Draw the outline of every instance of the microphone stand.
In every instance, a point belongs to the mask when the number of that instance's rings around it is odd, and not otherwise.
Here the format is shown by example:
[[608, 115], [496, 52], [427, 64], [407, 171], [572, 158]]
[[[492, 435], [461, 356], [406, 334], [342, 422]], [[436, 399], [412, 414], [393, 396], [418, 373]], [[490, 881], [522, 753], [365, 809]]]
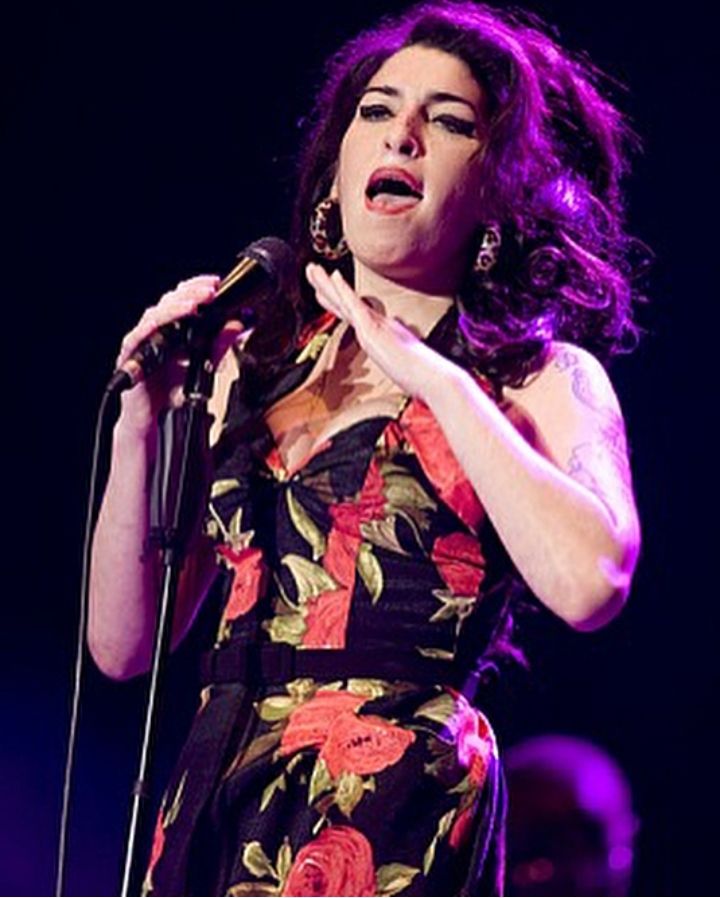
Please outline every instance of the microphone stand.
[[209, 469], [209, 431], [211, 420], [207, 407], [213, 384], [214, 367], [209, 359], [213, 334], [198, 325], [188, 334], [189, 366], [183, 389], [184, 401], [180, 407], [167, 409], [160, 415], [158, 425], [158, 452], [154, 470], [150, 507], [150, 546], [158, 551], [162, 567], [162, 574], [146, 712], [137, 776], [132, 789], [130, 816], [120, 896], [140, 895], [141, 858], [140, 853], [142, 835], [147, 832], [148, 776], [154, 754], [159, 718], [160, 702], [170, 649], [173, 617], [179, 577], [188, 547], [199, 525], [207, 493], [207, 473]]

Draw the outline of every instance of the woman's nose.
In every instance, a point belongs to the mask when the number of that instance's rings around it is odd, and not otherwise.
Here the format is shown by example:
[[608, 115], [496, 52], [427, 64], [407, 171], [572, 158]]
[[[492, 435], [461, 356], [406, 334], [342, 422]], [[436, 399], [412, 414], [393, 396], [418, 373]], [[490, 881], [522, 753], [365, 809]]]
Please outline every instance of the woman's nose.
[[392, 122], [392, 126], [385, 138], [385, 144], [388, 149], [392, 150], [400, 155], [412, 158], [420, 154], [422, 147], [421, 139], [417, 131], [416, 122], [408, 120], [407, 118], [397, 118]]

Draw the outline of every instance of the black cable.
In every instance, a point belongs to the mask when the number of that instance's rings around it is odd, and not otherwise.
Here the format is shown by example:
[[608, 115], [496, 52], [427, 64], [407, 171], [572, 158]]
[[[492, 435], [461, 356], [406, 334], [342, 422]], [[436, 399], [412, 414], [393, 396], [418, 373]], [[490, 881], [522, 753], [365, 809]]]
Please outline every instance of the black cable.
[[76, 652], [70, 722], [63, 788], [63, 794], [59, 837], [55, 895], [59, 898], [64, 894], [69, 827], [68, 827], [79, 713], [79, 709], [85, 653], [84, 649], [89, 603], [88, 588], [91, 539], [95, 514], [95, 500], [97, 489], [97, 478], [102, 434], [109, 402], [114, 395], [106, 390], [101, 401], [96, 424], [85, 526], [82, 561], [81, 589]]

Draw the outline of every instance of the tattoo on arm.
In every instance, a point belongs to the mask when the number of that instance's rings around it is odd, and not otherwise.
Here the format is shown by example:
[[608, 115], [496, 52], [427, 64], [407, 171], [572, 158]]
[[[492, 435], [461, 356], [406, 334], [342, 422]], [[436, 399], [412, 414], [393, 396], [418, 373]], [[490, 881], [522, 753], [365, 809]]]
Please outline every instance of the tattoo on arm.
[[567, 465], [568, 473], [589, 489], [603, 502], [616, 524], [616, 517], [605, 490], [592, 472], [601, 470], [609, 459], [616, 474], [623, 498], [632, 503], [633, 499], [627, 441], [623, 419], [616, 409], [604, 404], [594, 388], [588, 373], [579, 366], [579, 356], [570, 350], [562, 349], [555, 358], [555, 367], [561, 371], [572, 371], [571, 388], [574, 396], [595, 413], [597, 425], [596, 439], [578, 445], [573, 448]]
[[562, 371], [568, 370], [570, 368], [577, 366], [579, 360], [577, 354], [566, 348], [561, 348], [554, 357], [554, 366], [557, 370]]
[[[602, 459], [597, 457], [601, 454], [600, 445], [588, 442], [574, 446], [567, 465], [567, 470], [571, 477], [591, 491], [603, 504], [607, 510], [613, 523], [617, 525], [617, 516], [605, 490], [593, 472], [597, 465], [603, 463]], [[623, 491], [625, 493], [626, 481], [622, 480]]]

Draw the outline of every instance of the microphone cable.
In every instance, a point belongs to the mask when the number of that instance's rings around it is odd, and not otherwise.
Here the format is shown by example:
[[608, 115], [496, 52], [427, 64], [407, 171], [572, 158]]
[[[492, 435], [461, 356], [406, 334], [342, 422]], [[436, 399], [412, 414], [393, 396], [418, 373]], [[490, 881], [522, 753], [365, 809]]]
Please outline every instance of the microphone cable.
[[113, 393], [106, 390], [103, 395], [98, 412], [95, 429], [82, 555], [82, 566], [76, 654], [75, 658], [68, 742], [64, 773], [56, 874], [55, 897], [60, 898], [64, 894], [69, 837], [70, 803], [75, 760], [80, 704], [85, 655], [84, 648], [88, 615], [89, 597], [89, 571], [91, 538], [95, 515], [99, 458], [106, 416], [111, 399], [115, 398]]

